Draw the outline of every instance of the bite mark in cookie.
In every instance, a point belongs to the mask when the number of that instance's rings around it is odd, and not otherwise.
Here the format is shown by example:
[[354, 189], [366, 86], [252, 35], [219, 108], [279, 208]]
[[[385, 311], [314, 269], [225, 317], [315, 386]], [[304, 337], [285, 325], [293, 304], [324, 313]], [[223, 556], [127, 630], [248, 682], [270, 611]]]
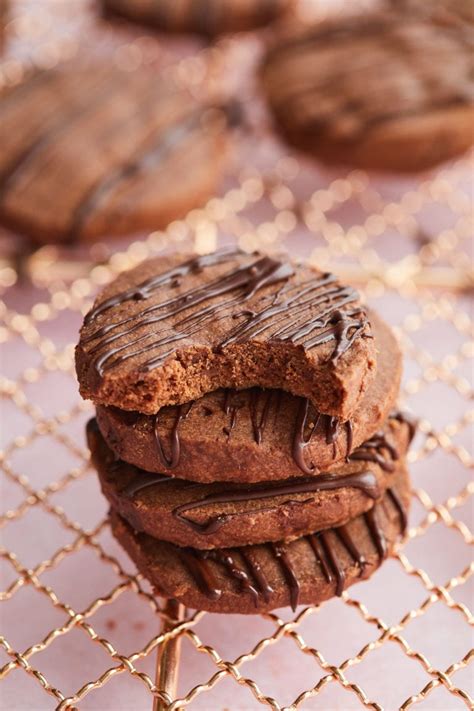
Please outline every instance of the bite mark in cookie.
[[246, 388], [256, 386], [282, 389], [307, 397], [327, 414], [348, 418], [355, 408], [374, 373], [375, 353], [369, 320], [355, 290], [340, 284], [332, 274], [257, 253], [247, 254], [238, 250], [222, 250], [208, 256], [185, 259], [179, 256], [153, 259], [122, 275], [99, 296], [85, 320], [76, 354], [76, 364], [82, 395], [96, 403], [154, 414], [164, 405], [185, 403], [220, 387]]
[[162, 408], [156, 415], [146, 415], [103, 406], [97, 406], [97, 417], [100, 429], [108, 444], [120, 458], [150, 472], [165, 472], [181, 478], [204, 482], [231, 481], [252, 483], [296, 476], [317, 474], [320, 470], [331, 466], [349, 456], [353, 450], [381, 429], [397, 397], [401, 372], [401, 354], [391, 329], [370, 309], [368, 313], [377, 352], [377, 370], [358, 407], [349, 420], [320, 413], [306, 398], [298, 398], [282, 391], [253, 388], [249, 390], [219, 390], [207, 394], [198, 400], [178, 406]]

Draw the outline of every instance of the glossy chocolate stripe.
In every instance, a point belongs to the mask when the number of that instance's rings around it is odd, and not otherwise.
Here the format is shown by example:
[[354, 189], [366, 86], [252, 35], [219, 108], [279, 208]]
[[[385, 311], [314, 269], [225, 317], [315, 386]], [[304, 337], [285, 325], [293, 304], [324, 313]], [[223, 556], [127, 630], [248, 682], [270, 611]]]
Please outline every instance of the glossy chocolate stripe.
[[[248, 265], [226, 273], [221, 277], [208, 284], [191, 290], [186, 293], [152, 306], [118, 324], [113, 324], [112, 329], [125, 323], [126, 327], [99, 341], [91, 352], [98, 354], [93, 364], [98, 373], [102, 374], [104, 370], [135, 356], [186, 338], [200, 330], [199, 324], [193, 329], [193, 321], [198, 320], [204, 312], [210, 316], [217, 315], [221, 309], [234, 303], [244, 303], [262, 288], [287, 279], [294, 273], [290, 264], [284, 264], [270, 257], [260, 257]], [[235, 291], [239, 294], [227, 302], [214, 304], [191, 316], [184, 331], [174, 331], [170, 335], [162, 337], [145, 345], [141, 349], [121, 354], [119, 353], [155, 335], [148, 332], [129, 341], [123, 346], [107, 348], [114, 341], [126, 335], [128, 336], [144, 326], [155, 324], [178, 314], [202, 303]], [[164, 356], [161, 354], [141, 363], [141, 369], [154, 368], [163, 361]], [[113, 356], [117, 356], [111, 363], [107, 363]]]
[[[218, 345], [219, 350], [257, 336], [266, 330], [268, 341], [297, 343], [307, 349], [332, 341], [336, 343], [330, 358], [334, 362], [346, 351], [359, 336], [369, 336], [365, 331], [368, 321], [360, 308], [342, 311], [344, 307], [358, 299], [357, 292], [348, 287], [337, 286], [335, 277], [331, 274], [324, 274], [299, 284], [293, 284], [288, 281], [294, 274], [293, 266], [270, 257], [257, 255], [255, 261], [227, 272], [210, 283], [195, 287], [183, 293], [144, 308], [137, 313], [101, 327], [85, 338], [84, 342], [96, 341], [88, 353], [94, 356], [93, 366], [99, 375], [132, 358], [140, 358], [140, 370], [145, 372], [162, 365], [173, 349], [166, 350], [143, 360], [142, 356], [193, 336], [213, 319], [218, 319], [233, 308], [237, 309], [264, 288], [281, 282], [282, 286], [277, 293], [263, 297], [260, 303], [265, 305], [257, 312], [246, 310], [236, 311], [232, 317], [243, 320]], [[137, 287], [99, 304], [85, 322], [89, 323], [100, 313], [131, 298], [143, 301], [155, 290], [145, 282]], [[183, 318], [169, 326], [169, 333], [155, 337], [156, 329], [151, 329], [134, 336], [136, 332], [176, 316], [184, 312]], [[120, 345], [113, 344], [127, 336], [127, 342]], [[228, 294], [229, 298], [220, 302], [215, 300]], [[186, 315], [186, 311], [199, 306], [198, 310]], [[149, 279], [153, 285], [156, 277]], [[184, 276], [190, 272], [185, 269]]]
[[[162, 287], [170, 285], [174, 281], [193, 273], [199, 273], [202, 269], [217, 265], [233, 259], [241, 254], [240, 249], [219, 249], [213, 253], [196, 257], [185, 262], [171, 269], [149, 278], [137, 285], [103, 301], [89, 311], [84, 320], [85, 325], [91, 324], [98, 317], [113, 307], [118, 306], [128, 301], [140, 301], [148, 299], [153, 293]], [[120, 321], [115, 324], [97, 329], [85, 341], [86, 343], [104, 335], [112, 328], [125, 323]]]
[[300, 592], [300, 583], [292, 562], [289, 556], [287, 547], [284, 543], [277, 544], [273, 543], [269, 545], [275, 557], [279, 562], [285, 579], [289, 588], [290, 594], [290, 602], [292, 610], [294, 611], [298, 605]]
[[[339, 475], [323, 474], [310, 478], [263, 485], [256, 485], [246, 488], [234, 488], [219, 494], [211, 494], [196, 501], [182, 504], [173, 510], [173, 515], [194, 530], [202, 534], [214, 533], [231, 518], [251, 513], [259, 513], [258, 509], [214, 516], [204, 523], [200, 523], [187, 518], [185, 514], [195, 509], [219, 503], [224, 504], [252, 501], [283, 496], [292, 496], [341, 489], [346, 487], [359, 489], [370, 498], [375, 499], [379, 498], [381, 494], [376, 475], [369, 471], [347, 475]], [[286, 501], [271, 507], [270, 511], [275, 510], [292, 502]]]
[[[242, 585], [242, 589], [248, 591], [254, 598], [257, 605], [260, 595], [268, 603], [273, 591], [264, 574], [258, 558], [260, 548], [270, 551], [279, 564], [284, 579], [289, 590], [291, 607], [294, 611], [298, 605], [301, 585], [296, 569], [289, 555], [291, 544], [277, 543], [268, 543], [261, 546], [253, 546], [231, 549], [223, 551], [217, 550], [205, 552], [179, 548], [178, 550], [183, 562], [203, 593], [216, 600], [221, 594], [213, 570], [209, 564], [210, 560], [224, 568], [229, 576], [239, 581]], [[322, 531], [305, 537], [326, 580], [330, 584], [336, 580], [336, 595], [342, 595], [346, 580], [345, 568], [338, 558], [334, 542], [337, 538], [358, 566], [362, 575], [367, 562], [349, 532], [346, 525], [327, 531]], [[377, 517], [378, 506], [376, 505], [363, 516], [369, 535], [376, 549], [380, 562], [387, 554], [387, 545], [385, 536]], [[387, 493], [400, 514], [401, 526], [407, 516], [401, 499], [394, 490], [390, 489]], [[255, 582], [255, 586], [250, 580], [246, 572], [235, 562], [234, 553], [240, 554]]]

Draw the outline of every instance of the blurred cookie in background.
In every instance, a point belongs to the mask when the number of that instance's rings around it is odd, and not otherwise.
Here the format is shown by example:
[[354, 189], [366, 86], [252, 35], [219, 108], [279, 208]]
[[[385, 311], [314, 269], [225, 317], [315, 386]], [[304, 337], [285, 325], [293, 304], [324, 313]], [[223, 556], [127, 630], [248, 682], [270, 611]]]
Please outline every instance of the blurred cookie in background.
[[220, 177], [226, 155], [228, 114], [224, 108], [204, 106], [197, 103], [186, 93], [162, 82], [153, 70], [141, 68], [140, 72], [127, 73], [110, 64], [96, 64], [86, 67], [71, 63], [61, 68], [37, 73], [22, 84], [0, 94], [0, 224], [23, 234], [36, 242], [70, 242], [158, 229], [205, 202], [214, 192]]
[[109, 16], [117, 16], [168, 32], [193, 33], [211, 37], [223, 33], [251, 30], [267, 25], [280, 17], [294, 4], [294, 0], [101, 0], [105, 14]]
[[0, 0], [0, 54], [4, 51], [5, 47], [5, 33], [6, 25], [8, 20], [9, 8], [9, 4], [8, 0]]
[[473, 142], [474, 98], [473, 73], [474, 69], [473, 36], [467, 24], [441, 23], [434, 19], [404, 12], [387, 12], [347, 18], [326, 22], [276, 42], [266, 55], [261, 68], [261, 78], [264, 92], [278, 128], [288, 142], [328, 163], [345, 164], [370, 169], [400, 171], [416, 171], [426, 169], [466, 151]]
[[397, 9], [421, 13], [419, 14], [430, 15], [442, 22], [449, 22], [458, 21], [474, 23], [474, 2], [470, 0], [388, 0], [389, 5]]

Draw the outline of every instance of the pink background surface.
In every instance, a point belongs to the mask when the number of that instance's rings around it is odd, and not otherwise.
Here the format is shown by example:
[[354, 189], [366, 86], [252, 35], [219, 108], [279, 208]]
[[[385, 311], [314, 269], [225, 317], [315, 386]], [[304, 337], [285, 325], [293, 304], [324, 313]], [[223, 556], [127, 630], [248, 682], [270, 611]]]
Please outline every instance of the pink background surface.
[[[272, 239], [253, 233], [251, 238], [224, 221], [204, 244], [225, 244], [239, 239], [243, 247], [258, 244], [270, 249], [286, 249], [294, 256], [328, 259], [330, 266], [347, 270], [383, 266], [383, 289], [372, 279], [367, 299], [404, 336], [409, 335], [404, 377], [404, 402], [424, 424], [413, 446], [411, 469], [415, 489], [424, 488], [434, 505], [443, 504], [469, 484], [470, 475], [463, 452], [473, 448], [470, 423], [457, 427], [468, 412], [473, 352], [465, 339], [472, 307], [469, 298], [429, 288], [415, 294], [411, 278], [397, 279], [397, 267], [405, 273], [411, 259], [417, 260], [416, 224], [433, 239], [448, 229], [462, 236], [461, 215], [472, 194], [471, 164], [461, 161], [456, 167], [446, 167], [437, 184], [434, 174], [417, 179], [371, 178], [363, 195], [375, 189], [381, 196], [380, 212], [386, 204], [399, 204], [409, 191], [423, 192], [423, 185], [438, 185], [424, 207], [416, 212], [414, 229], [390, 225], [360, 249], [344, 252], [327, 231], [298, 226]], [[42, 372], [38, 382], [29, 382], [29, 369], [41, 366], [42, 358], [36, 346], [26, 341], [15, 315], [28, 314], [36, 301], [49, 302], [55, 287], [51, 282], [47, 288], [21, 283], [7, 289], [1, 315], [4, 324], [1, 365], [5, 393], [1, 419], [1, 446], [9, 449], [1, 481], [3, 547], [15, 554], [22, 567], [33, 568], [76, 539], [75, 526], [92, 532], [108, 511], [94, 473], [84, 467], [84, 427], [93, 407], [81, 404], [73, 374], [53, 368]], [[424, 568], [430, 579], [407, 574], [399, 559], [388, 560], [371, 581], [351, 587], [346, 601], [332, 600], [310, 614], [295, 627], [307, 646], [317, 648], [329, 665], [338, 666], [381, 636], [382, 626], [366, 621], [350, 600], [362, 602], [370, 614], [395, 628], [410, 609], [424, 609], [430, 586], [443, 586], [467, 567], [472, 559], [463, 533], [451, 521], [473, 524], [470, 501], [452, 511], [454, 519], [438, 520], [414, 497], [410, 521], [413, 533], [423, 520], [431, 525], [407, 542], [403, 552], [412, 566]], [[425, 612], [404, 623], [400, 633], [410, 648], [425, 656], [432, 670], [443, 670], [464, 657], [474, 642], [464, 614], [451, 603], [472, 604], [472, 586], [469, 581], [450, 590], [447, 600], [433, 598]], [[410, 695], [419, 693], [436, 674], [429, 674], [418, 659], [408, 656], [398, 641], [388, 640], [344, 671], [347, 682], [359, 684], [369, 699], [388, 709], [398, 708]], [[66, 696], [73, 695], [83, 684], [98, 677], [117, 662], [78, 625], [32, 656], [29, 663]], [[243, 663], [240, 672], [256, 681], [264, 694], [274, 697], [283, 708], [327, 674], [312, 654], [303, 654], [288, 635], [267, 646], [257, 659]], [[95, 599], [108, 596], [124, 579], [97, 555], [97, 549], [87, 543], [38, 576], [39, 585], [47, 586], [76, 612], [84, 611]], [[68, 621], [67, 613], [31, 584], [25, 583], [1, 605], [1, 630], [12, 649], [20, 653]], [[121, 656], [142, 648], [159, 630], [159, 619], [144, 599], [130, 589], [103, 605], [88, 619], [96, 634], [110, 641]], [[193, 627], [203, 644], [214, 646], [223, 660], [230, 661], [251, 650], [260, 639], [276, 632], [275, 620], [256, 617], [206, 615]], [[76, 706], [81, 709], [151, 709], [151, 696], [142, 681], [125, 672], [111, 678], [102, 689], [90, 692]], [[7, 709], [53, 709], [56, 702], [33, 676], [16, 667], [1, 682], [0, 707]], [[247, 686], [225, 677], [211, 691], [197, 695], [190, 709], [254, 709], [260, 706]], [[207, 654], [198, 652], [190, 640], [184, 638], [177, 696], [184, 696], [194, 685], [207, 681], [219, 669]], [[272, 138], [257, 140], [241, 137], [235, 161], [236, 172], [258, 165], [272, 169], [286, 149]], [[52, 319], [37, 323], [39, 336], [57, 352], [76, 341], [81, 317], [77, 310], [64, 308]], [[302, 702], [301, 709], [349, 709], [362, 707], [359, 698], [338, 681], [331, 681], [314, 697]], [[347, 171], [325, 171], [305, 161], [291, 188], [300, 200], [348, 175]], [[426, 263], [425, 268], [451, 269], [454, 277], [464, 274], [471, 244], [461, 240]], [[377, 211], [349, 198], [327, 214], [347, 238], [349, 228]], [[59, 416], [56, 434], [35, 435], [35, 420], [11, 397], [12, 383], [17, 383], [42, 422]], [[465, 702], [439, 685], [418, 706], [423, 709], [463, 709]], [[129, 574], [135, 569], [105, 527], [96, 538], [104, 552], [117, 558]], [[275, 208], [264, 198], [243, 213], [250, 226], [275, 219]], [[48, 491], [42, 504], [32, 506], [24, 483], [37, 492], [72, 472], [71, 481], [59, 491]], [[453, 684], [472, 693], [472, 670], [467, 667], [451, 675]], [[18, 577], [9, 560], [1, 559], [2, 591]], [[181, 250], [202, 246], [202, 237], [191, 229], [179, 246]], [[155, 653], [135, 665], [154, 677]], [[464, 196], [461, 208], [443, 196], [442, 184], [448, 185], [447, 193]], [[61, 414], [79, 405], [79, 415], [61, 425]], [[79, 447], [75, 454], [60, 441], [63, 434]], [[0, 665], [12, 659], [0, 647]], [[285, 609], [279, 615], [287, 621], [297, 617]], [[247, 56], [253, 56], [255, 44], [249, 39]], [[222, 192], [234, 184], [230, 176], [223, 184]], [[437, 435], [426, 440], [429, 429]]]

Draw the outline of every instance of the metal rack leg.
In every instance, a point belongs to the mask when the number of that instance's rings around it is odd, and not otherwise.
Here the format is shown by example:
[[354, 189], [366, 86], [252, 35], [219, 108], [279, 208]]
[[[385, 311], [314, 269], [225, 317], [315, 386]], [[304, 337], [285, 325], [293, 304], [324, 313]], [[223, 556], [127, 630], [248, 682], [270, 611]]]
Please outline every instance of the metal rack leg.
[[[157, 652], [155, 679], [155, 684], [161, 691], [166, 692], [171, 699], [175, 697], [177, 685], [179, 666], [181, 642], [180, 635], [160, 645]], [[170, 600], [167, 604], [164, 611], [171, 620], [176, 620], [176, 624], [184, 618], [185, 610], [184, 606], [175, 600]], [[161, 698], [154, 697], [152, 711], [166, 711], [167, 705]], [[165, 621], [162, 626], [162, 632], [166, 632], [174, 628], [174, 623]]]

